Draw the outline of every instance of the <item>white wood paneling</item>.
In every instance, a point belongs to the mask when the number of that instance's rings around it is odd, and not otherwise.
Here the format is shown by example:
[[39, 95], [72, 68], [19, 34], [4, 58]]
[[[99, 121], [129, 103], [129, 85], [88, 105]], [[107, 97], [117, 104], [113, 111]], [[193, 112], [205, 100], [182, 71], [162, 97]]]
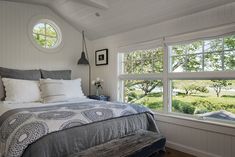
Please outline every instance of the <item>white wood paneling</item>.
[[[10, 1], [23, 2], [28, 3], [32, 3], [44, 5], [49, 7], [72, 24], [79, 30], [84, 29], [88, 31], [88, 35], [90, 39], [96, 39], [107, 36], [119, 33], [124, 32], [145, 26], [158, 23], [172, 19], [188, 15], [199, 12], [233, 2], [235, 0], [107, 0], [105, 3], [105, 0], [7, 0]], [[98, 12], [100, 15], [98, 18], [95, 14]], [[192, 21], [196, 23], [198, 21]]]
[[[82, 77], [83, 81], [83, 86], [86, 92], [87, 90], [86, 86], [87, 82], [87, 71], [86, 67], [77, 66], [77, 61], [80, 56], [81, 50], [81, 34], [62, 19], [51, 11], [49, 8], [37, 5], [33, 5], [21, 3], [8, 2], [4, 1], [0, 1], [0, 66], [11, 68], [24, 69], [37, 69], [41, 68], [50, 70], [51, 69], [71, 69], [73, 78], [78, 77]], [[52, 54], [43, 52], [35, 47], [29, 37], [28, 31], [31, 20], [36, 17], [49, 18], [57, 23], [60, 28], [62, 32], [63, 47], [57, 52]]]
[[230, 156], [234, 157], [235, 155], [235, 137], [232, 137], [232, 143], [230, 147], [231, 147], [231, 153], [232, 155]]
[[[204, 128], [200, 122], [195, 121], [193, 125], [187, 125], [189, 124], [184, 122], [187, 121], [193, 123], [189, 120], [183, 120], [182, 125], [177, 122], [175, 118], [171, 117], [165, 120], [166, 116], [157, 115], [156, 117], [159, 128], [162, 134], [166, 137], [167, 141], [167, 146], [176, 149], [192, 154], [199, 157], [234, 157], [235, 136], [233, 134], [229, 134], [225, 129], [221, 130], [218, 126], [214, 125], [214, 127], [210, 127], [207, 129]], [[228, 127], [231, 133], [235, 130], [235, 128]], [[217, 127], [219, 129], [214, 129]], [[222, 133], [225, 132], [226, 134]], [[227, 127], [222, 127], [225, 128]]]

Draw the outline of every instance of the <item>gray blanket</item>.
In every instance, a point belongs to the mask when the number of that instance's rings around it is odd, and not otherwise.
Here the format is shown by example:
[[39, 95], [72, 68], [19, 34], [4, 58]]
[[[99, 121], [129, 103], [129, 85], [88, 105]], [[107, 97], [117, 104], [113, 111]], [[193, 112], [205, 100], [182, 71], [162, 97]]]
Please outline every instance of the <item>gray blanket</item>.
[[141, 129], [159, 132], [150, 111], [146, 108], [142, 106], [98, 101], [92, 101], [90, 102], [68, 104], [64, 104], [45, 107], [23, 108], [11, 110], [3, 114], [0, 118], [0, 149], [2, 157], [65, 157], [76, 152], [78, 152], [96, 145], [101, 144], [116, 138], [130, 134], [137, 130]]

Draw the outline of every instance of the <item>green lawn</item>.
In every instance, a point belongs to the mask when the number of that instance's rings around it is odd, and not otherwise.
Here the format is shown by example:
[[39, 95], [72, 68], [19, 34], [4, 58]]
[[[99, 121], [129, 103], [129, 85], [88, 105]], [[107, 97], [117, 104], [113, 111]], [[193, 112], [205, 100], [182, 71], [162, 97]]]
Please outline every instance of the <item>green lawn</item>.
[[[218, 97], [212, 96], [208, 96], [192, 95], [190, 96], [178, 95], [172, 97], [172, 110], [175, 112], [180, 112], [188, 114], [197, 114], [209, 112], [214, 111], [225, 110], [231, 112], [235, 114], [235, 96], [230, 96], [232, 95]], [[154, 93], [149, 95], [148, 95], [134, 101], [133, 102], [135, 103], [142, 104], [154, 110], [162, 110], [163, 108], [163, 98], [161, 94]]]

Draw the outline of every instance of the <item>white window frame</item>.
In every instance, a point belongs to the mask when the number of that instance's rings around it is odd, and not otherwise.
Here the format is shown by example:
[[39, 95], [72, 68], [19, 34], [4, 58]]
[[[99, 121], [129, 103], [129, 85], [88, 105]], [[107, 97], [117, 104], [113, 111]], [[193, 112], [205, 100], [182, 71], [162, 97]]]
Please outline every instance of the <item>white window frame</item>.
[[[167, 41], [163, 37], [162, 41], [163, 41], [161, 45], [156, 45], [155, 48], [162, 47], [164, 48], [163, 65], [163, 73], [143, 74], [122, 74], [120, 70], [123, 70], [119, 67], [122, 67], [122, 59], [123, 53], [119, 53], [118, 56], [118, 68], [119, 66], [118, 75], [118, 100], [120, 101], [124, 101], [124, 86], [123, 82], [126, 80], [162, 80], [163, 82], [163, 112], [169, 114], [175, 114], [179, 115], [178, 113], [172, 112], [172, 96], [171, 81], [174, 80], [200, 80], [223, 79], [235, 79], [235, 72], [234, 70], [222, 71], [211, 71], [189, 72], [172, 72], [171, 69], [171, 58], [169, 48], [171, 46], [174, 44], [178, 44], [180, 43], [185, 44], [185, 43], [197, 40], [204, 40], [217, 38], [235, 34], [235, 25], [231, 25], [233, 26], [226, 26], [223, 28], [219, 28], [214, 30], [211, 37], [203, 37], [181, 42], [177, 41], [174, 43], [171, 38]], [[191, 117], [196, 118], [196, 116], [190, 115], [186, 115], [180, 112], [180, 116], [185, 117]], [[222, 34], [217, 34], [219, 29]], [[200, 36], [203, 32], [197, 32]], [[226, 32], [226, 30], [232, 32], [230, 33]], [[208, 30], [209, 33], [210, 32], [212, 30]], [[222, 67], [222, 70], [224, 70], [224, 67]], [[215, 121], [221, 121], [219, 120], [215, 119], [217, 120]], [[118, 52], [122, 52], [124, 51], [120, 51]], [[175, 38], [174, 36], [173, 39]], [[224, 55], [224, 50], [223, 53]], [[204, 60], [203, 63], [204, 65]]]
[[[58, 26], [61, 26], [60, 22], [55, 18], [51, 16], [39, 15], [34, 17], [30, 20], [28, 27], [28, 36], [35, 48], [36, 48], [40, 51], [46, 53], [57, 53], [61, 51], [59, 51], [63, 46], [64, 45], [62, 31], [60, 27]], [[54, 46], [50, 48], [46, 48], [38, 44], [35, 40], [33, 36], [34, 32], [33, 31], [34, 27], [39, 23], [47, 23], [52, 26], [55, 30], [57, 34], [57, 42]]]

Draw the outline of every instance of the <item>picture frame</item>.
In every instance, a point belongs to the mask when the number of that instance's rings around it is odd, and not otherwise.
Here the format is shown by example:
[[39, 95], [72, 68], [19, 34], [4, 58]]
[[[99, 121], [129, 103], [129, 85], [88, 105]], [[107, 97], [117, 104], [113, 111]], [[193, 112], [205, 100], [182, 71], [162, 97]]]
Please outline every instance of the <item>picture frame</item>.
[[95, 51], [95, 62], [96, 66], [107, 65], [108, 63], [108, 49], [103, 49]]

